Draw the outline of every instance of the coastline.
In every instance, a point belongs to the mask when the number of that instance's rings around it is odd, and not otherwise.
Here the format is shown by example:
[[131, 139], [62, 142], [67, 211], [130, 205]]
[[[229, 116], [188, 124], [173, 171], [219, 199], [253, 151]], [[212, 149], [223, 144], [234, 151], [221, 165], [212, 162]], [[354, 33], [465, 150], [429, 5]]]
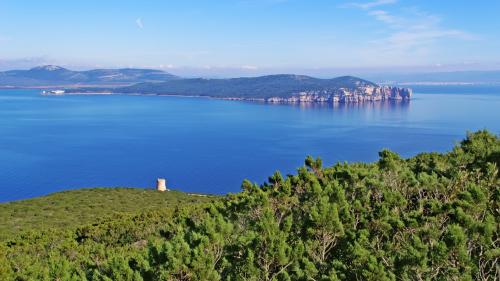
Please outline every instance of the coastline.
[[268, 98], [255, 98], [233, 97], [222, 97], [199, 95], [162, 94], [152, 93], [123, 93], [100, 91], [96, 91], [94, 92], [65, 92], [61, 94], [47, 93], [41, 93], [41, 95], [50, 96], [73, 95], [90, 95], [101, 96], [110, 95], [133, 96], [146, 96], [169, 97], [192, 98], [200, 98], [233, 101], [238, 101], [257, 102], [271, 104], [332, 104], [355, 103], [371, 102], [406, 101], [410, 101], [411, 97], [403, 98], [397, 98], [369, 99], [358, 100], [358, 99], [347, 100], [337, 99], [330, 99], [321, 98], [317, 100], [303, 99], [297, 96], [293, 96], [286, 98], [278, 98], [274, 97]]

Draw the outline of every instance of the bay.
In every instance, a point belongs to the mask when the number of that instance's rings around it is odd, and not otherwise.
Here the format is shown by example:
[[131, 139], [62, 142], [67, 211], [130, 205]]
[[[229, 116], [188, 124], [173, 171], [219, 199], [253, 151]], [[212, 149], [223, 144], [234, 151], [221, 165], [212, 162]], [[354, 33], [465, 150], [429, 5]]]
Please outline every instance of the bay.
[[157, 177], [166, 177], [168, 186], [182, 191], [221, 194], [239, 191], [242, 180], [246, 178], [261, 184], [277, 169], [284, 174], [293, 173], [307, 155], [320, 156], [326, 166], [341, 161], [377, 161], [377, 152], [387, 147], [406, 157], [429, 151], [446, 151], [463, 138], [467, 130], [488, 129], [496, 134], [500, 134], [500, 86], [415, 86], [415, 97], [409, 102], [377, 102], [360, 104], [328, 105], [275, 105], [253, 102], [230, 101], [202, 98], [112, 95], [83, 95], [41, 96], [39, 90], [16, 89], [0, 90], [0, 202], [28, 198], [63, 190], [87, 187], [115, 187], [119, 186], [153, 188]]

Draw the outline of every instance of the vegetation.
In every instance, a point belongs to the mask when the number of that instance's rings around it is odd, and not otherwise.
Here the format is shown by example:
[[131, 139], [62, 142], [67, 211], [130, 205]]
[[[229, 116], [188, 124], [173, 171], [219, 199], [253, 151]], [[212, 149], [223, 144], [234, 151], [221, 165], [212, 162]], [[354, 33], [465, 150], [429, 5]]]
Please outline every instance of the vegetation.
[[0, 246], [0, 280], [29, 280], [500, 280], [500, 183], [498, 172], [500, 161], [500, 138], [485, 131], [470, 134], [449, 153], [426, 153], [404, 160], [392, 151], [383, 150], [377, 163], [339, 163], [331, 167], [322, 167], [321, 160], [308, 157], [296, 175], [283, 176], [277, 171], [262, 187], [244, 180], [242, 192], [205, 204], [184, 205], [170, 211], [154, 210], [134, 215], [123, 215], [91, 225], [65, 229], [28, 232], [6, 240]]
[[[305, 91], [331, 91], [335, 89], [344, 88], [354, 89], [363, 86], [377, 86], [373, 83], [356, 77], [346, 76], [329, 79], [322, 79], [299, 75], [269, 75], [267, 76], [241, 78], [223, 79], [205, 79], [201, 78], [185, 79], [173, 79], [158, 83], [141, 83], [130, 86], [117, 88], [111, 90], [118, 93], [169, 94], [184, 95], [205, 96], [221, 98], [252, 98], [256, 99], [274, 97], [289, 97], [297, 93]], [[87, 89], [87, 91], [97, 91], [94, 89]]]
[[107, 218], [115, 214], [134, 213], [145, 211], [177, 207], [187, 204], [212, 201], [214, 197], [189, 195], [183, 192], [175, 191], [161, 193], [154, 190], [127, 188], [95, 188], [91, 189], [70, 190], [32, 199], [11, 202], [0, 204], [0, 240], [5, 239], [10, 236], [17, 235], [27, 230], [34, 230], [70, 228], [96, 222], [102, 219]]

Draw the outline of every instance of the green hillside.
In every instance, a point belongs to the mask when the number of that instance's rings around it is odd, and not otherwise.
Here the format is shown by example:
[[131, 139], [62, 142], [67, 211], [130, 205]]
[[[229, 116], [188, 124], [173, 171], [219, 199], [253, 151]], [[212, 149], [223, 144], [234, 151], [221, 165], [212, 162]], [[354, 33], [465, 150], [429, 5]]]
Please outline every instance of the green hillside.
[[[498, 170], [500, 163], [500, 138], [486, 131], [471, 133], [448, 153], [425, 153], [406, 159], [389, 150], [381, 150], [379, 161], [372, 163], [340, 163], [324, 168], [320, 159], [309, 157], [295, 175], [282, 176], [278, 171], [270, 177], [268, 183], [259, 186], [247, 181], [243, 182], [242, 191], [208, 203], [192, 202], [189, 196], [179, 194], [179, 204], [165, 204], [159, 196], [158, 206], [144, 211], [118, 214], [90, 224], [79, 225], [72, 219], [68, 220], [73, 227], [55, 227], [50, 229], [19, 232], [0, 243], [0, 280], [374, 280], [500, 280], [500, 181]], [[72, 212], [57, 208], [58, 220], [63, 219], [63, 213], [95, 219], [81, 214], [79, 210], [99, 209], [96, 202], [111, 202], [107, 199], [94, 200], [93, 196], [105, 191], [97, 189], [94, 194], [88, 193], [85, 209], [72, 207]], [[28, 218], [33, 219], [38, 209], [25, 201], [4, 205], [2, 213], [25, 210]], [[126, 205], [133, 201], [121, 196], [110, 196], [116, 199], [110, 205]], [[56, 205], [73, 205], [41, 198], [30, 202], [52, 202]], [[63, 201], [70, 192], [58, 194]], [[48, 217], [54, 216], [40, 209]], [[139, 193], [130, 196], [142, 197]]]
[[116, 214], [129, 214], [162, 209], [172, 209], [184, 205], [212, 201], [214, 197], [190, 195], [178, 191], [162, 192], [152, 190], [129, 188], [95, 188], [93, 189], [83, 189], [60, 192], [37, 198], [0, 204], [0, 239], [4, 239], [10, 235], [17, 235], [27, 230], [35, 230], [61, 228], [70, 228], [96, 222], [111, 217]]
[[113, 92], [120, 93], [164, 94], [186, 95], [205, 96], [222, 98], [226, 97], [239, 98], [256, 98], [283, 97], [289, 97], [293, 94], [305, 91], [332, 91], [341, 88], [353, 89], [363, 86], [377, 86], [373, 83], [356, 77], [349, 76], [345, 76], [329, 79], [321, 79], [302, 75], [284, 74], [278, 75], [271, 75], [256, 77], [249, 77], [225, 79], [206, 79], [202, 78], [182, 79], [173, 79], [158, 83], [139, 83], [134, 85], [112, 89]]

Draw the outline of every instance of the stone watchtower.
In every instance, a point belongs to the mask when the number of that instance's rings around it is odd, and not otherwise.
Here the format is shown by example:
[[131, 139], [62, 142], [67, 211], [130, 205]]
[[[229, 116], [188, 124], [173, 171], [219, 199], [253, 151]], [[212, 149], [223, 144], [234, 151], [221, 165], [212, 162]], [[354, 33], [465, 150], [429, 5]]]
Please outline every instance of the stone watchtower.
[[162, 178], [158, 178], [157, 181], [157, 190], [160, 191], [167, 191], [166, 184], [166, 180]]

